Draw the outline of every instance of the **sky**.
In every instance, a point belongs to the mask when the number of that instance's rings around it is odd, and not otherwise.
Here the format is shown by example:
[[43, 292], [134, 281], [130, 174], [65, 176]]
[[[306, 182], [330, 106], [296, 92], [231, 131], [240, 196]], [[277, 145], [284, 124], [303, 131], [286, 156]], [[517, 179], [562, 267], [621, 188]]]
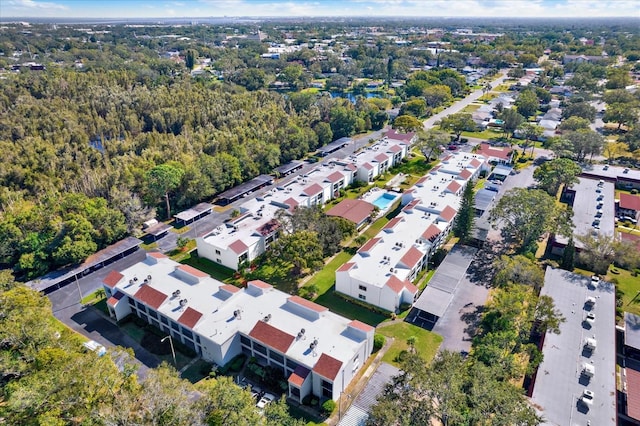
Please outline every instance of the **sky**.
[[249, 16], [255, 17], [284, 16], [298, 17], [311, 16], [369, 16], [376, 17], [395, 16], [418, 17], [557, 17], [571, 18], [634, 17], [640, 18], [640, 0], [290, 0], [286, 1], [276, 0], [0, 0], [0, 18], [18, 17], [59, 18], [140, 18], [218, 17]]

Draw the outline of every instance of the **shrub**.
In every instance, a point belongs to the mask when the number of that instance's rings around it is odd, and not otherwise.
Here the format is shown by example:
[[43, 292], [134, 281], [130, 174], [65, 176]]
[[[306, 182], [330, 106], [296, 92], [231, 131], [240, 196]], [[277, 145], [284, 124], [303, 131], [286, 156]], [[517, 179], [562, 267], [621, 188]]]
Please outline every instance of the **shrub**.
[[379, 334], [375, 334], [374, 337], [373, 346], [373, 350], [376, 352], [380, 350], [384, 345], [385, 341], [385, 337], [383, 335]]
[[630, 191], [631, 194], [635, 194], [634, 195], [638, 193], [638, 190], [634, 188]]
[[399, 352], [394, 359], [395, 362], [402, 362], [406, 357], [408, 353], [406, 350], [403, 350]]
[[307, 394], [302, 400], [302, 404], [307, 406], [311, 405], [311, 400], [313, 397], [313, 395], [311, 394]]
[[310, 405], [313, 406], [317, 406], [319, 402], [318, 398], [314, 396], [311, 398]]
[[329, 415], [335, 410], [336, 406], [336, 402], [332, 400], [327, 400], [322, 404], [322, 408], [323, 412], [327, 415]]

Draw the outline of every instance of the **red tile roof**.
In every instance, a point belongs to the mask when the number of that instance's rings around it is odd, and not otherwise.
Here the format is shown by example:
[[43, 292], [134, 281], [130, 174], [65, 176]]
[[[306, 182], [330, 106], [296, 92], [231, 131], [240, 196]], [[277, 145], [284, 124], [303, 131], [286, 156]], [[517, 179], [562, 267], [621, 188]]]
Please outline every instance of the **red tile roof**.
[[357, 251], [362, 252], [364, 252], [365, 253], [372, 249], [381, 239], [382, 238], [373, 238], [366, 243]]
[[619, 196], [620, 201], [619, 204], [620, 208], [638, 211], [640, 211], [640, 196], [623, 193], [620, 193]]
[[445, 163], [449, 161], [449, 160], [454, 157], [452, 155], [448, 155], [442, 159], [441, 162]]
[[346, 166], [346, 168], [350, 169], [352, 171], [356, 171], [357, 169], [357, 168], [354, 164], [350, 163], [349, 162]]
[[429, 170], [429, 173], [435, 174], [440, 168], [440, 165], [439, 165], [437, 166], [436, 166]]
[[349, 270], [357, 263], [353, 262], [347, 262], [338, 268], [336, 272], [344, 272]]
[[325, 307], [298, 296], [292, 296], [287, 299], [287, 301], [317, 312], [323, 312], [329, 309]]
[[229, 245], [229, 249], [231, 249], [235, 254], [239, 255], [243, 253], [248, 250], [248, 246], [245, 243], [238, 239]]
[[325, 213], [329, 216], [341, 217], [350, 221], [357, 225], [365, 221], [370, 216], [374, 209], [372, 204], [362, 200], [344, 199], [339, 203], [328, 211]]
[[299, 205], [299, 203], [293, 198], [291, 197], [289, 198], [282, 203], [286, 205], [291, 209], [293, 209]]
[[416, 181], [415, 185], [419, 185], [418, 186], [422, 184], [426, 181], [429, 180], [429, 176], [423, 176], [417, 181]]
[[146, 254], [157, 259], [167, 258], [169, 257], [163, 254], [164, 253], [156, 252], [150, 252]]
[[205, 278], [210, 276], [204, 272], [197, 269], [188, 265], [181, 265], [177, 267], [177, 268], [186, 273], [199, 278]]
[[390, 220], [383, 228], [384, 230], [389, 229], [393, 229], [398, 223], [402, 221], [402, 217], [396, 216], [396, 217]]
[[333, 183], [339, 182], [340, 180], [344, 179], [344, 175], [341, 172], [337, 171], [329, 175], [326, 179]]
[[381, 153], [374, 157], [375, 160], [379, 162], [383, 162], [389, 159], [389, 157], [387, 154]]
[[470, 170], [466, 169], [465, 169], [460, 172], [459, 177], [466, 180], [470, 178], [473, 174]]
[[295, 337], [285, 332], [262, 321], [258, 321], [249, 334], [249, 336], [269, 347], [274, 349], [284, 354], [285, 354], [295, 339]]
[[415, 199], [412, 201], [404, 207], [403, 208], [402, 210], [406, 212], [410, 211], [414, 209], [414, 207], [420, 203], [420, 201], [419, 199]]
[[181, 324], [191, 329], [195, 326], [203, 314], [190, 307], [187, 307], [183, 314], [179, 317], [177, 321]]
[[397, 145], [393, 145], [387, 150], [390, 152], [394, 153], [394, 154], [402, 151], [402, 147], [401, 147]]
[[308, 196], [312, 196], [316, 195], [321, 192], [322, 192], [323, 189], [319, 184], [315, 183], [308, 187], [303, 190], [303, 194], [304, 194]]
[[140, 301], [156, 310], [158, 309], [167, 298], [167, 295], [159, 291], [148, 285], [144, 285], [135, 293], [134, 298]]
[[411, 292], [411, 293], [416, 294], [418, 290], [417, 287], [407, 280], [401, 280], [394, 275], [390, 275], [392, 276], [387, 280], [386, 285], [387, 286], [396, 293], [398, 294], [405, 288]]
[[462, 185], [457, 182], [453, 181], [447, 186], [447, 190], [451, 191], [453, 193], [457, 193], [462, 187]]
[[102, 280], [104, 284], [111, 288], [114, 288], [117, 283], [124, 277], [124, 275], [117, 271], [113, 270]]
[[438, 227], [433, 224], [431, 224], [423, 233], [421, 236], [425, 239], [431, 241], [433, 241], [441, 232], [441, 231]]
[[288, 382], [300, 388], [311, 371], [299, 364], [289, 377]]
[[367, 333], [374, 330], [375, 329], [374, 327], [362, 322], [357, 320], [354, 320], [349, 323], [349, 326]]
[[116, 291], [113, 295], [113, 296], [108, 299], [107, 304], [111, 305], [109, 306], [114, 306], [121, 300], [124, 295], [124, 294], [118, 291]]
[[631, 368], [626, 368], [627, 388], [627, 412], [629, 416], [637, 420], [640, 420], [640, 372], [635, 370]]
[[422, 252], [412, 245], [407, 252], [403, 256], [399, 261], [408, 267], [408, 268], [412, 268], [421, 260], [424, 255]]
[[475, 158], [470, 162], [470, 165], [475, 168], [479, 167], [482, 163], [481, 161]]
[[[509, 160], [511, 156], [512, 149], [508, 147], [495, 147], [490, 145], [486, 143], [481, 143], [476, 153], [484, 156], [489, 158], [491, 157], [498, 158], [502, 160]], [[478, 164], [472, 167], [476, 167], [481, 164], [477, 159], [473, 159], [471, 163], [478, 162]]]
[[220, 285], [220, 289], [224, 290], [230, 293], [234, 293], [234, 294], [240, 291], [240, 288], [237, 287], [232, 285], [226, 284], [221, 286]]
[[448, 222], [449, 222], [454, 218], [457, 213], [457, 212], [453, 207], [449, 206], [448, 206], [444, 208], [440, 214], [441, 217]]
[[369, 163], [367, 162], [362, 165], [365, 169], [370, 170], [372, 170], [374, 167]]
[[249, 281], [248, 284], [263, 289], [268, 289], [273, 288], [273, 286], [261, 280], [251, 280], [253, 281]]
[[401, 133], [397, 131], [394, 129], [392, 129], [385, 134], [386, 137], [390, 139], [403, 141], [404, 142], [410, 142], [413, 137], [416, 136], [414, 132]]
[[324, 353], [323, 353], [318, 360], [316, 364], [313, 368], [314, 372], [330, 380], [335, 380], [343, 364], [342, 362]]

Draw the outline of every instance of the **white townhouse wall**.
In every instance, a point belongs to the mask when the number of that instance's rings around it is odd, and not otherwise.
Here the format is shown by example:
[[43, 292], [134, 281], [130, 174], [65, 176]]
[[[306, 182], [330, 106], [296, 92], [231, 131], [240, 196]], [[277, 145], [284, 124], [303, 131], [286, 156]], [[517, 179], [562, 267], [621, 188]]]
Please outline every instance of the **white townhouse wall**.
[[333, 161], [337, 164], [345, 166], [351, 165], [355, 170], [355, 179], [364, 182], [371, 182], [378, 176], [384, 173], [390, 168], [398, 164], [407, 156], [409, 144], [403, 142], [393, 141], [383, 138], [374, 144], [346, 158]]
[[244, 203], [239, 207], [240, 215], [210, 232], [196, 238], [198, 255], [237, 271], [242, 262], [253, 260], [266, 251], [271, 243], [277, 238], [279, 227], [274, 220], [275, 213], [280, 209], [291, 210], [297, 207], [310, 207], [316, 205], [322, 205], [339, 195], [341, 189], [346, 188], [354, 179], [354, 169], [336, 164], [323, 164], [287, 183], [276, 187]]
[[260, 364], [271, 366], [281, 371], [288, 384], [288, 396], [300, 402], [311, 393], [322, 398], [337, 399], [349, 384], [372, 351], [374, 328], [361, 322], [347, 319], [331, 312], [326, 308], [302, 298], [284, 293], [261, 281], [250, 281], [245, 289], [227, 285], [192, 267], [180, 264], [159, 253], [149, 253], [146, 259], [120, 272], [112, 271], [102, 282], [108, 298], [107, 305], [111, 316], [118, 321], [131, 314], [143, 319], [192, 349], [206, 360], [223, 366], [240, 353], [256, 358]]
[[425, 268], [430, 257], [442, 244], [451, 229], [460, 205], [461, 196], [467, 182], [477, 177], [482, 170], [488, 170], [489, 167], [484, 156], [462, 152], [450, 155], [402, 195], [402, 212], [390, 221], [386, 225], [378, 234], [359, 249], [355, 256], [336, 271], [336, 291], [390, 311], [397, 311], [402, 303], [413, 303], [418, 291], [412, 283], [420, 271]]

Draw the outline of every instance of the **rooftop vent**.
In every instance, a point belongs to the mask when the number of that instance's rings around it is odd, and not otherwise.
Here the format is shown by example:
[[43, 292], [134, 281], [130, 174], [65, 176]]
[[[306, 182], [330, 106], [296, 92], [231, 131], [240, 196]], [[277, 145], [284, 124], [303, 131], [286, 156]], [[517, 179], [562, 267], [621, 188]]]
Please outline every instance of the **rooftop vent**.
[[272, 316], [271, 314], [267, 314], [267, 315], [263, 317], [263, 320], [265, 323], [270, 321], [270, 320]]
[[181, 293], [180, 290], [177, 290], [172, 293], [172, 297], [175, 298], [179, 297]]
[[241, 319], [241, 310], [239, 309], [235, 310], [234, 310], [233, 314], [235, 319]]
[[151, 282], [152, 278], [152, 276], [150, 275], [147, 276], [147, 281], [150, 282]]
[[182, 299], [179, 301], [180, 307], [183, 307], [187, 305], [188, 301], [186, 298], [184, 299]]

